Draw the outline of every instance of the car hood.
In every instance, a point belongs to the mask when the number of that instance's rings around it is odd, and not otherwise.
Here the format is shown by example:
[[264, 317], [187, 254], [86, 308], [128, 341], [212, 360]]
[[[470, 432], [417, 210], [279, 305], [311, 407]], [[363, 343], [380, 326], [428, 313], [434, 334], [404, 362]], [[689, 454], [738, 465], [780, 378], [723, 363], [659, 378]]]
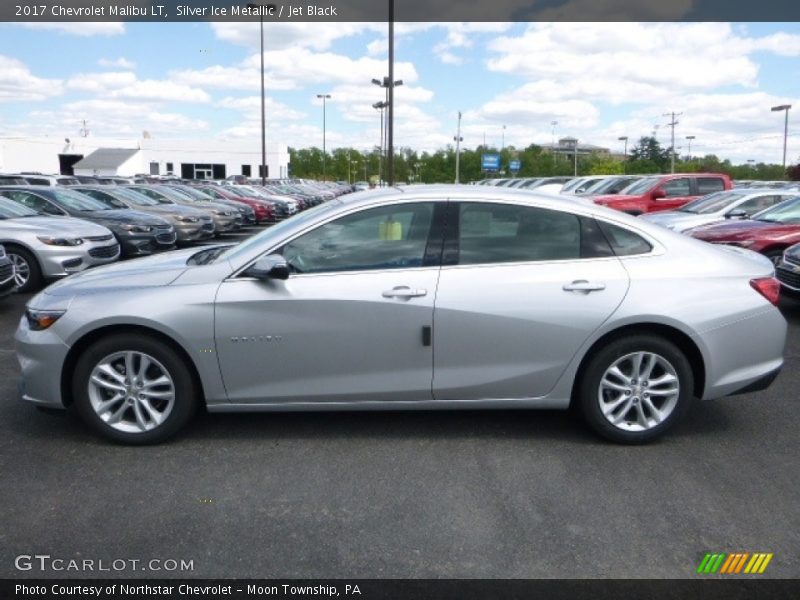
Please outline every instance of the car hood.
[[67, 277], [47, 287], [43, 293], [52, 296], [70, 296], [90, 294], [111, 288], [120, 289], [124, 288], [129, 289], [164, 286], [168, 285], [174, 281], [189, 268], [186, 263], [189, 258], [203, 248], [188, 248], [143, 258], [96, 267]]
[[782, 224], [753, 220], [743, 220], [741, 221], [719, 223], [695, 228], [690, 232], [693, 237], [707, 241], [726, 240], [734, 241], [751, 239], [755, 237], [772, 236], [800, 232], [800, 225], [794, 224]]
[[158, 205], [143, 207], [136, 210], [143, 212], [164, 214], [165, 215], [172, 215], [191, 216], [195, 217], [206, 216], [206, 212], [189, 206], [177, 204], [160, 204]]
[[704, 215], [673, 211], [662, 212], [648, 213], [640, 216], [640, 218], [665, 227], [679, 229], [698, 226], [710, 223], [714, 223], [724, 219], [721, 215], [709, 214]]
[[21, 218], [0, 220], [0, 236], [5, 232], [56, 235], [67, 235], [71, 237], [82, 237], [107, 235], [111, 233], [108, 229], [99, 224], [70, 217], [53, 217], [38, 216]]
[[135, 210], [125, 209], [113, 209], [109, 210], [93, 211], [85, 213], [85, 218], [108, 223], [112, 225], [130, 224], [141, 225], [161, 225], [166, 224], [161, 218], [148, 213]]

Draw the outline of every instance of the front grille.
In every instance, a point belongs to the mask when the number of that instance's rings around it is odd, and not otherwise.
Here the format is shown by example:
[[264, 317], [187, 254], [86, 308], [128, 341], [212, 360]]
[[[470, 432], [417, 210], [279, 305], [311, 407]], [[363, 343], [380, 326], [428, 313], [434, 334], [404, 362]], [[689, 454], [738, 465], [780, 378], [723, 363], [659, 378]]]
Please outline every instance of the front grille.
[[84, 240], [92, 242], [98, 242], [109, 241], [113, 239], [113, 235], [108, 234], [110, 235], [94, 236], [88, 236], [83, 238]]
[[214, 224], [212, 223], [204, 223], [202, 226], [202, 230], [205, 231], [213, 232], [215, 228]]
[[13, 264], [9, 263], [8, 264], [0, 265], [0, 282], [4, 282], [12, 277], [14, 272]]
[[119, 251], [119, 245], [113, 245], [100, 247], [89, 249], [89, 255], [96, 258], [109, 258], [113, 257], [117, 255]]
[[157, 225], [153, 225], [153, 229], [158, 230], [169, 230], [172, 226], [169, 224], [155, 224]]
[[791, 288], [800, 289], [800, 274], [784, 268], [779, 265], [776, 269], [776, 278], [782, 283]]
[[171, 233], [162, 233], [156, 235], [156, 239], [159, 243], [166, 244], [173, 244], [176, 240], [177, 235], [173, 232]]

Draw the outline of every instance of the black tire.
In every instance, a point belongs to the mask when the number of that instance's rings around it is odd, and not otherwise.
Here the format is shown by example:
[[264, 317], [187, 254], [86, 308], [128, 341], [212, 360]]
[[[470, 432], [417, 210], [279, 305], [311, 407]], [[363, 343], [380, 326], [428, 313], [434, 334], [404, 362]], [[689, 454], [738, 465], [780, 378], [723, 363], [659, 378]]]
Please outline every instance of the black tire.
[[[612, 441], [627, 444], [640, 444], [649, 442], [659, 437], [676, 424], [686, 413], [692, 402], [694, 386], [694, 378], [690, 363], [684, 354], [675, 344], [658, 336], [646, 334], [634, 334], [629, 336], [616, 338], [593, 354], [583, 370], [581, 379], [578, 383], [578, 396], [577, 401], [585, 421], [596, 433]], [[623, 427], [616, 426], [609, 421], [601, 410], [601, 381], [607, 371], [617, 360], [638, 352], [645, 352], [657, 355], [666, 361], [675, 372], [678, 382], [678, 392], [676, 401], [668, 414], [661, 422], [646, 429], [635, 431], [625, 430], [624, 425], [631, 425], [629, 419], [624, 419]], [[643, 410], [649, 415], [642, 402], [642, 409], [635, 405], [625, 411], [625, 404], [617, 416], [624, 411], [630, 417], [636, 416], [638, 410]], [[639, 403], [637, 396], [642, 390], [632, 392], [632, 399]], [[658, 409], [667, 406], [663, 402]], [[655, 369], [662, 373], [660, 366]]]
[[[132, 333], [109, 336], [96, 342], [83, 352], [77, 363], [71, 385], [75, 409], [84, 421], [99, 434], [115, 442], [133, 445], [143, 445], [160, 443], [175, 435], [194, 415], [199, 400], [195, 382], [182, 357], [168, 345], [150, 336]], [[173, 383], [174, 389], [173, 407], [163, 422], [146, 431], [138, 432], [121, 431], [113, 427], [100, 417], [93, 408], [89, 393], [89, 379], [95, 366], [105, 358], [117, 352], [133, 351], [145, 354], [154, 359], [166, 370]]]
[[32, 292], [41, 288], [43, 284], [43, 278], [41, 269], [38, 261], [32, 253], [26, 249], [17, 246], [9, 245], [6, 248], [6, 253], [18, 270], [21, 264], [26, 266], [28, 275], [24, 283], [16, 288], [18, 292]]

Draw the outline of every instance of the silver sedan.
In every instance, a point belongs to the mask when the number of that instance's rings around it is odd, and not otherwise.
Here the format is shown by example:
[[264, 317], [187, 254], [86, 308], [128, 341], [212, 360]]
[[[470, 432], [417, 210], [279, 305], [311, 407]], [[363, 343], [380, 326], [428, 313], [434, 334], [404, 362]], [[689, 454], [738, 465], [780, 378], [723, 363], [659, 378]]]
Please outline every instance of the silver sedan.
[[394, 409], [486, 409], [579, 408], [591, 428], [604, 437], [623, 443], [649, 442], [669, 429], [687, 412], [694, 398], [709, 399], [766, 388], [781, 370], [787, 325], [776, 306], [779, 287], [770, 261], [747, 250], [708, 245], [618, 212], [547, 196], [476, 186], [422, 186], [412, 189], [365, 192], [327, 202], [260, 233], [237, 246], [188, 249], [93, 270], [54, 284], [32, 299], [16, 333], [23, 399], [47, 407], [73, 407], [98, 433], [117, 441], [136, 444], [160, 442], [180, 430], [201, 404], [211, 412]]
[[744, 219], [784, 201], [799, 196], [798, 192], [794, 191], [767, 189], [736, 189], [716, 192], [702, 197], [688, 203], [676, 210], [670, 211], [661, 211], [640, 215], [640, 218], [682, 233], [692, 228], [724, 221], [728, 219]]
[[120, 256], [120, 247], [111, 231], [102, 225], [70, 217], [54, 217], [42, 216], [38, 213], [6, 198], [0, 197], [0, 243], [5, 245], [7, 254], [15, 268], [15, 282], [18, 290], [25, 292], [36, 290], [47, 280], [66, 276], [97, 265], [103, 265], [118, 260]]

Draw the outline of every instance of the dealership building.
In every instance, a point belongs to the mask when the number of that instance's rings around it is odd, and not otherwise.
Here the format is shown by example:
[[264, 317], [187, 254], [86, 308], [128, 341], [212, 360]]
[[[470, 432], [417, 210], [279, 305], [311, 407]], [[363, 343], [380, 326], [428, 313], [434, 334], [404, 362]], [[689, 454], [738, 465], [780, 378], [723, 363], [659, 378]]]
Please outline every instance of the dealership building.
[[[260, 140], [176, 139], [156, 139], [145, 134], [141, 139], [103, 138], [92, 136], [72, 138], [42, 137], [0, 137], [0, 173], [36, 172], [46, 174], [118, 176], [151, 175], [172, 175], [189, 179], [223, 179], [232, 175], [260, 177], [261, 151]], [[267, 178], [281, 178], [290, 177], [288, 148], [282, 144], [268, 144], [266, 154]]]

